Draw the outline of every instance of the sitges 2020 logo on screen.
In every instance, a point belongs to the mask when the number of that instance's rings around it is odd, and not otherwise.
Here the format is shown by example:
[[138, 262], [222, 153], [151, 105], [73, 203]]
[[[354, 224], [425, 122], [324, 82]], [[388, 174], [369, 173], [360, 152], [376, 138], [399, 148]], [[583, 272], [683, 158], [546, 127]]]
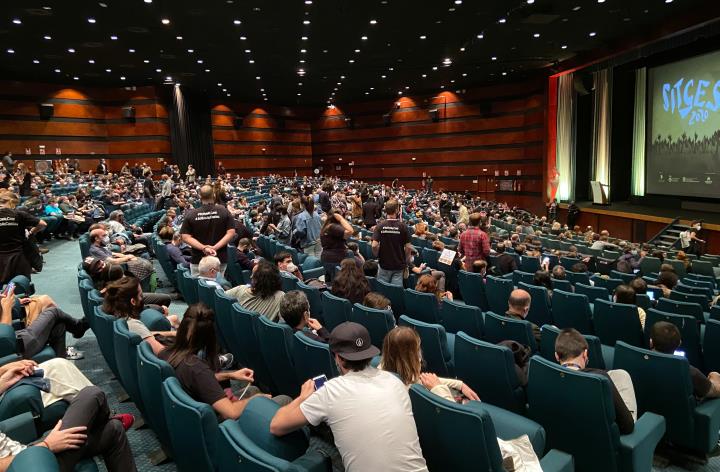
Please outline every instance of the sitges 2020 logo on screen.
[[666, 83], [662, 84], [663, 107], [664, 111], [673, 114], [677, 113], [680, 118], [687, 121], [687, 125], [706, 122], [712, 113], [720, 112], [720, 80], [713, 83], [707, 80], [699, 79], [690, 79], [680, 78], [676, 83]]

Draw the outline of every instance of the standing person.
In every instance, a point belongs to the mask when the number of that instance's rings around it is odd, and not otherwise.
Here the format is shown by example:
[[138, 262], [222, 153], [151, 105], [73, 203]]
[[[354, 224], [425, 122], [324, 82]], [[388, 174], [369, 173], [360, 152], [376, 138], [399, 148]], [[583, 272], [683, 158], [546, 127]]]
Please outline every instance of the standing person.
[[681, 232], [679, 236], [681, 249], [687, 254], [691, 254], [700, 255], [701, 251], [701, 245], [706, 242], [696, 236], [702, 229], [702, 221], [694, 221], [689, 229]]
[[383, 471], [388, 472], [422, 472], [428, 470], [422, 454], [409, 396], [404, 384], [396, 375], [370, 366], [370, 360], [381, 352], [377, 347], [373, 346], [367, 329], [358, 323], [344, 322], [331, 332], [329, 345], [341, 375], [326, 382], [323, 387], [316, 390], [313, 381], [309, 380], [303, 384], [299, 397], [286, 406], [277, 411], [270, 425], [271, 434], [282, 436], [310, 424], [315, 426], [326, 423], [332, 431], [337, 448], [342, 458], [342, 464], [347, 472]]
[[172, 197], [172, 193], [173, 183], [168, 174], [163, 174], [161, 178], [162, 178], [163, 182], [161, 189], [161, 197], [159, 201], [156, 209], [159, 210], [164, 208], [166, 201]]
[[213, 188], [209, 185], [203, 185], [200, 189], [199, 195], [201, 200], [201, 207], [187, 211], [180, 232], [182, 236], [182, 241], [192, 247], [191, 272], [194, 277], [198, 275], [198, 265], [203, 256], [209, 255], [218, 257], [222, 264], [219, 273], [224, 274], [227, 261], [227, 245], [236, 235], [233, 217], [225, 207], [215, 204]]
[[295, 217], [295, 233], [292, 238], [297, 240], [299, 246], [304, 253], [319, 259], [321, 258], [322, 248], [320, 241], [321, 225], [321, 219], [315, 210], [313, 198], [309, 197], [303, 197], [302, 200], [304, 211]]
[[0, 285], [4, 284], [17, 275], [23, 275], [30, 278], [32, 271], [32, 265], [25, 251], [27, 245], [34, 244], [26, 239], [26, 230], [29, 230], [31, 239], [37, 233], [45, 229], [47, 225], [45, 222], [23, 210], [15, 209], [20, 199], [12, 192], [5, 191], [0, 193]]
[[107, 165], [105, 159], [100, 159], [100, 161], [96, 169], [96, 173], [102, 175], [108, 174], [108, 170]]
[[7, 150], [3, 156], [2, 155], [1, 162], [5, 168], [5, 169], [8, 173], [12, 172], [15, 164], [15, 161], [12, 156], [13, 156], [12, 152], [8, 151]]
[[346, 241], [353, 233], [353, 228], [341, 214], [331, 210], [327, 215], [327, 219], [321, 230], [320, 240], [322, 248], [321, 260], [325, 268], [325, 283], [331, 285], [335, 275], [336, 269], [340, 262], [348, 256], [348, 250], [346, 245]]
[[379, 265], [377, 279], [390, 284], [403, 286], [403, 274], [412, 250], [409, 231], [405, 223], [398, 219], [399, 204], [397, 200], [391, 199], [385, 205], [386, 219], [377, 224], [372, 239], [372, 253], [378, 257]]
[[144, 173], [143, 192], [143, 196], [146, 203], [154, 209], [155, 204], [155, 200], [157, 193], [156, 188], [152, 179], [152, 171], [148, 170]]
[[568, 207], [567, 212], [568, 212], [567, 219], [567, 224], [568, 228], [572, 229], [575, 225], [578, 217], [580, 213], [580, 209], [575, 202], [576, 201], [571, 201]]
[[221, 176], [226, 174], [226, 170], [222, 162], [220, 160], [218, 163], [217, 172], [218, 176]]
[[488, 235], [479, 228], [482, 222], [482, 217], [480, 213], [474, 212], [469, 217], [469, 226], [467, 230], [460, 235], [458, 249], [459, 254], [464, 257], [464, 266], [466, 271], [472, 271], [473, 263], [477, 260], [486, 260], [490, 254], [490, 245]]
[[556, 220], [557, 216], [558, 203], [556, 198], [553, 198], [547, 205], [548, 217], [548, 221], [552, 222]]
[[428, 193], [432, 195], [433, 191], [433, 178], [429, 175], [428, 174], [426, 183], [427, 185], [427, 189]]
[[191, 184], [195, 182], [196, 178], [196, 172], [193, 166], [192, 165], [188, 165], [188, 167], [186, 173], [185, 172], [187, 183]]
[[377, 219], [380, 215], [380, 207], [377, 202], [376, 197], [370, 195], [362, 206], [362, 215], [363, 223], [366, 229], [370, 229], [377, 224]]

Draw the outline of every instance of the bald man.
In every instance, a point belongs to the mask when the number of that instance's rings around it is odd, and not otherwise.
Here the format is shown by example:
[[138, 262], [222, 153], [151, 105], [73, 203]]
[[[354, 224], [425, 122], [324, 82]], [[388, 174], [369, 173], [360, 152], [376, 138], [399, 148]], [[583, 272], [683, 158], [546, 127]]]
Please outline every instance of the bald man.
[[[531, 296], [527, 291], [520, 289], [516, 289], [511, 292], [508, 302], [508, 311], [504, 314], [507, 317], [519, 320], [525, 320], [529, 311], [531, 302]], [[540, 328], [532, 322], [530, 322], [533, 331], [533, 335], [539, 348], [540, 345]]]
[[216, 204], [213, 188], [209, 185], [203, 185], [200, 189], [201, 206], [187, 212], [180, 230], [183, 242], [191, 246], [192, 250], [191, 265], [191, 272], [194, 277], [198, 275], [198, 265], [203, 256], [217, 256], [221, 263], [219, 271], [223, 275], [227, 264], [227, 245], [235, 236], [235, 222], [231, 214], [226, 207]]

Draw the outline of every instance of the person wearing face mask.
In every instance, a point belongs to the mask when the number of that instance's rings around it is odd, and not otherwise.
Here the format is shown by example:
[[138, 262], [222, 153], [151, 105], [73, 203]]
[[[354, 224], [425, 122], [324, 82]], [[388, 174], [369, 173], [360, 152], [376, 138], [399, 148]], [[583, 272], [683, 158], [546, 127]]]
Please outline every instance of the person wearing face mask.
[[286, 251], [282, 251], [275, 254], [274, 259], [275, 263], [280, 271], [291, 274], [297, 278], [301, 281], [303, 281], [303, 277], [299, 269], [292, 261], [292, 255]]
[[259, 259], [255, 258], [250, 252], [250, 249], [252, 244], [250, 238], [243, 238], [239, 240], [236, 255], [236, 263], [244, 270], [252, 270], [255, 266]]
[[110, 239], [107, 231], [103, 228], [95, 228], [90, 233], [90, 238], [91, 246], [89, 251], [89, 255], [98, 259], [116, 264], [121, 264], [136, 260], [135, 256], [112, 252], [110, 248]]
[[679, 236], [681, 249], [687, 254], [694, 254], [699, 256], [702, 251], [702, 245], [704, 245], [706, 241], [698, 238], [697, 236], [702, 229], [702, 221], [694, 221], [689, 229], [681, 232]]

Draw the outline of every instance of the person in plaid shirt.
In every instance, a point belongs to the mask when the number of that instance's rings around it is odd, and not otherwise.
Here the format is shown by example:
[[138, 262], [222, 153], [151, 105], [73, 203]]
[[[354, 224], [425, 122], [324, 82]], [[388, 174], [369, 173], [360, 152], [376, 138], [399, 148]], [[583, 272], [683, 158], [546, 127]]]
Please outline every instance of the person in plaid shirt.
[[488, 235], [480, 229], [481, 218], [481, 214], [476, 212], [470, 215], [469, 220], [470, 227], [465, 232], [461, 234], [458, 249], [459, 254], [464, 257], [464, 266], [466, 271], [472, 271], [473, 263], [477, 260], [486, 260], [490, 253], [490, 245]]

